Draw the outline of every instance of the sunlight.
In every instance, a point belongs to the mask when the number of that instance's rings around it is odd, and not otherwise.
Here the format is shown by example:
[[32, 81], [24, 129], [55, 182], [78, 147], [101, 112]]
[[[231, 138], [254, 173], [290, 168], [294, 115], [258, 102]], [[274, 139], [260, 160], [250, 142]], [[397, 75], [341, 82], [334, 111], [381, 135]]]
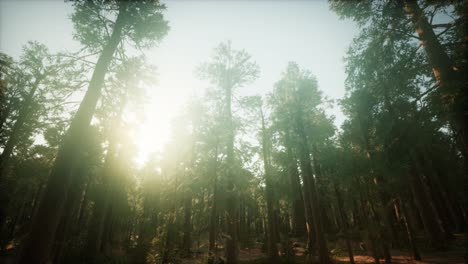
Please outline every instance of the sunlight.
[[137, 166], [141, 167], [151, 154], [163, 151], [165, 145], [170, 138], [171, 130], [171, 121], [181, 111], [182, 107], [193, 93], [193, 85], [197, 83], [193, 78], [177, 78], [178, 72], [169, 70], [158, 70], [158, 82], [148, 89], [148, 96], [144, 105], [144, 109], [142, 115], [143, 122], [139, 124], [133, 136], [139, 153], [136, 157]]
[[468, 211], [464, 169], [468, 155], [468, 126], [465, 120], [468, 94], [463, 76], [457, 73], [466, 68], [465, 51], [466, 1], [362, 1], [340, 0], [302, 1], [207, 1], [121, 0], [25, 1], [0, 0], [0, 263], [204, 263], [208, 264], [301, 263], [462, 263], [466, 236], [464, 225]]

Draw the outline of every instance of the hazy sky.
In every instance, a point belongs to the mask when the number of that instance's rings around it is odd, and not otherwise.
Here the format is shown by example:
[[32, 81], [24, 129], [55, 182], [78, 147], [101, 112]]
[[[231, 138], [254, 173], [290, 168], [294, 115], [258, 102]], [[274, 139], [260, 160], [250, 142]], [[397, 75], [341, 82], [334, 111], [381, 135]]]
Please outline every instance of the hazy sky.
[[[148, 117], [135, 137], [140, 149], [139, 157], [143, 157], [154, 150], [160, 150], [169, 137], [170, 131], [170, 122], [190, 95], [201, 94], [208, 84], [197, 79], [193, 71], [196, 66], [208, 59], [214, 47], [223, 41], [231, 40], [234, 48], [243, 48], [250, 53], [261, 69], [260, 79], [247, 87], [239, 89], [239, 94], [264, 94], [270, 91], [289, 61], [296, 61], [300, 66], [309, 70], [317, 76], [320, 88], [326, 96], [335, 99], [341, 98], [344, 94], [344, 83], [345, 79], [343, 57], [352, 39], [357, 33], [357, 28], [349, 21], [340, 21], [334, 12], [329, 10], [327, 1], [205, 1], [193, 0], [179, 1], [167, 1], [167, 11], [165, 15], [171, 27], [168, 35], [158, 47], [146, 52], [150, 62], [158, 66], [159, 82], [152, 93], [145, 111]], [[28, 40], [36, 40], [47, 45], [51, 51], [77, 50], [81, 45], [72, 39], [73, 27], [69, 17], [73, 10], [70, 5], [59, 0], [26, 1], [0, 0], [0, 50], [16, 58], [21, 54], [21, 48]], [[340, 125], [344, 117], [336, 107], [328, 112], [336, 116], [336, 124]]]

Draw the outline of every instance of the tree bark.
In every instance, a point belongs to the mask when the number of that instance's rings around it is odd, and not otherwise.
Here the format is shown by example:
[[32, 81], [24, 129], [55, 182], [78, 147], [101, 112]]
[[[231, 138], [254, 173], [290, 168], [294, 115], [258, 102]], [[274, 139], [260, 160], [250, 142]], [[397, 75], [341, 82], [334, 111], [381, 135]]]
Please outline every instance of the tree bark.
[[337, 184], [338, 183], [334, 182], [334, 188], [338, 203], [338, 207], [340, 218], [342, 223], [343, 231], [345, 237], [346, 245], [350, 261], [351, 264], [354, 264], [354, 256], [353, 251], [351, 245], [349, 231], [349, 226], [345, 213], [343, 209], [343, 200]]
[[262, 137], [262, 151], [264, 168], [265, 178], [265, 191], [267, 210], [267, 226], [268, 234], [267, 247], [268, 257], [269, 263], [278, 263], [278, 252], [277, 252], [275, 235], [277, 231], [276, 229], [273, 203], [274, 203], [273, 191], [272, 187], [270, 167], [270, 156], [268, 147], [269, 145], [267, 141], [268, 137], [266, 129], [263, 111], [260, 106]]
[[413, 165], [412, 170], [410, 173], [411, 187], [415, 200], [417, 206], [421, 214], [421, 218], [423, 222], [424, 227], [429, 236], [433, 246], [438, 247], [442, 247], [445, 242], [444, 230], [440, 224], [438, 214], [427, 192], [425, 184], [421, 179], [419, 165], [417, 164], [415, 159], [413, 159]]
[[71, 171], [75, 168], [81, 149], [81, 138], [83, 134], [88, 128], [95, 110], [98, 101], [100, 97], [105, 75], [112, 60], [115, 51], [120, 42], [124, 24], [125, 6], [122, 1], [117, 19], [114, 26], [112, 34], [108, 42], [105, 46], [98, 60], [89, 84], [88, 89], [80, 106], [71, 123], [66, 135], [63, 143], [59, 149], [56, 159], [52, 168], [44, 194], [33, 221], [31, 232], [20, 254], [19, 260], [19, 264], [46, 263], [48, 259], [51, 247], [62, 212], [63, 207], [69, 190], [72, 176]]
[[326, 264], [331, 263], [329, 256], [327, 244], [324, 233], [323, 228], [321, 221], [320, 210], [314, 176], [312, 169], [310, 157], [309, 145], [302, 118], [301, 113], [298, 113], [296, 117], [296, 122], [298, 135], [301, 140], [300, 150], [301, 156], [301, 167], [303, 171], [304, 188], [310, 188], [309, 196], [308, 198], [310, 201], [315, 232], [318, 248], [319, 262], [322, 264]]
[[232, 87], [229, 85], [225, 87], [226, 93], [226, 118], [228, 134], [226, 158], [227, 166], [227, 179], [226, 202], [226, 209], [227, 233], [225, 253], [226, 255], [226, 264], [239, 264], [238, 253], [239, 249], [238, 240], [237, 224], [238, 218], [237, 194], [238, 190], [235, 184], [235, 176], [234, 167], [235, 163], [234, 154], [234, 130], [232, 118], [232, 110], [231, 106], [232, 102]]
[[[367, 157], [370, 163], [371, 173], [373, 176], [373, 184], [383, 208], [383, 216], [381, 216], [376, 212], [373, 199], [370, 198], [369, 200], [374, 218], [375, 223], [376, 222], [378, 231], [380, 235], [380, 239], [378, 239], [382, 247], [385, 259], [385, 263], [392, 263], [391, 256], [388, 241], [389, 237], [388, 232], [389, 234], [388, 228], [391, 224], [389, 220], [388, 214], [387, 201], [389, 200], [387, 195], [383, 190], [380, 182], [381, 178], [376, 173], [376, 167], [374, 163], [374, 156], [370, 146], [369, 139], [366, 129], [363, 123], [362, 117], [362, 113], [358, 113], [359, 126], [361, 130], [363, 143], [366, 151]], [[379, 225], [383, 217], [383, 226]]]
[[434, 76], [439, 86], [442, 102], [446, 103], [445, 109], [449, 118], [455, 126], [459, 135], [458, 140], [465, 160], [468, 159], [468, 94], [466, 87], [466, 80], [463, 79], [463, 73], [456, 67], [443, 48], [431, 26], [418, 4], [416, 0], [404, 0], [404, 9], [409, 16], [414, 26], [428, 57], [429, 62], [432, 67]]
[[70, 229], [73, 219], [73, 218], [77, 219], [77, 215], [79, 208], [77, 208], [80, 204], [80, 200], [82, 192], [82, 188], [84, 183], [84, 177], [82, 168], [78, 168], [72, 173], [77, 175], [72, 178], [74, 188], [71, 189], [64, 208], [64, 212], [62, 216], [58, 227], [55, 241], [54, 246], [52, 258], [54, 259], [53, 263], [62, 263], [63, 250], [66, 250], [66, 244], [70, 236]]
[[217, 197], [218, 199], [217, 186], [217, 146], [216, 148], [216, 154], [213, 166], [213, 194], [211, 210], [210, 217], [209, 238], [209, 250], [210, 254], [215, 254], [216, 252], [215, 243], [216, 237], [217, 215]]
[[299, 174], [297, 167], [297, 161], [294, 157], [291, 144], [290, 139], [289, 131], [285, 131], [285, 145], [287, 154], [288, 170], [288, 174], [290, 182], [290, 187], [292, 203], [293, 206], [292, 211], [292, 232], [293, 236], [299, 237], [303, 237], [307, 232], [306, 227], [305, 210], [304, 205], [304, 200], [301, 189], [301, 185], [300, 181]]
[[0, 157], [0, 180], [3, 179], [5, 170], [7, 166], [8, 161], [13, 151], [19, 140], [21, 131], [30, 113], [31, 109], [31, 104], [33, 103], [33, 99], [38, 88], [44, 76], [37, 76], [35, 81], [32, 86], [27, 96], [24, 100], [22, 107], [18, 115], [18, 117], [12, 129], [10, 136], [7, 141]]
[[409, 245], [410, 245], [414, 260], [420, 261], [422, 260], [418, 249], [416, 245], [416, 242], [414, 236], [414, 232], [407, 218], [407, 211], [405, 207], [405, 204], [402, 204], [401, 200], [399, 198], [397, 201], [400, 206], [398, 207], [401, 208], [402, 218], [407, 234]]
[[8, 205], [10, 201], [10, 193], [11, 185], [7, 179], [6, 180], [6, 176], [8, 169], [8, 164], [12, 153], [18, 142], [20, 138], [23, 127], [31, 110], [31, 105], [33, 101], [34, 96], [44, 76], [37, 76], [37, 77], [24, 101], [15, 124], [13, 126], [12, 130], [3, 150], [2, 154], [0, 156], [0, 228], [2, 227], [5, 221], [7, 215], [7, 211]]
[[191, 219], [192, 215], [192, 198], [190, 193], [187, 193], [185, 198], [184, 201], [184, 220], [183, 229], [184, 231], [182, 245], [183, 254], [185, 254], [185, 256], [191, 256], [192, 232], [192, 223]]

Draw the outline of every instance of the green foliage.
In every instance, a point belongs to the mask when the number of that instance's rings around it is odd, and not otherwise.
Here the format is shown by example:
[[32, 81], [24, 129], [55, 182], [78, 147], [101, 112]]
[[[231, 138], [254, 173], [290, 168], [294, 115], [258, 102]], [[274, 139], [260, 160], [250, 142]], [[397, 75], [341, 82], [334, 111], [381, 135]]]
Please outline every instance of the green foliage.
[[112, 33], [111, 30], [115, 23], [115, 19], [118, 13], [123, 12], [124, 25], [122, 41], [128, 40], [138, 47], [147, 48], [151, 47], [158, 43], [167, 33], [169, 29], [168, 23], [163, 17], [162, 12], [167, 8], [157, 0], [120, 1], [116, 0], [108, 1], [96, 0], [90, 1], [74, 1], [75, 11], [71, 18], [75, 27], [74, 37], [92, 51], [99, 51], [103, 45], [108, 41]]
[[256, 63], [251, 61], [251, 56], [244, 50], [233, 50], [230, 40], [228, 42], [219, 44], [215, 49], [211, 61], [201, 65], [196, 71], [199, 76], [203, 79], [207, 79], [213, 84], [217, 86], [221, 89], [232, 89], [244, 86], [254, 81], [259, 76], [259, 69]]
[[[0, 52], [0, 149], [17, 134], [8, 178], [0, 184], [0, 188], [8, 187], [9, 203], [1, 203], [8, 213], [1, 231], [2, 243], [11, 240], [22, 243], [44, 190], [55, 190], [59, 184], [46, 187], [51, 169], [63, 144], [83, 86], [88, 84], [96, 57], [108, 43], [117, 22], [123, 27], [115, 54], [110, 60], [102, 89], [96, 89], [102, 96], [96, 97], [97, 107], [85, 110], [93, 117], [91, 127], [80, 127], [79, 139], [72, 143], [82, 149], [65, 177], [71, 175], [70, 189], [63, 198], [67, 205], [57, 225], [57, 237], [52, 246], [54, 259], [62, 252], [62, 263], [94, 262], [99, 263], [183, 263], [184, 253], [197, 258], [198, 263], [207, 262], [209, 233], [213, 232], [220, 251], [225, 249], [227, 240], [233, 237], [228, 228], [235, 221], [241, 247], [257, 250], [267, 247], [266, 240], [276, 236], [285, 248], [290, 246], [291, 235], [298, 236], [298, 245], [305, 239], [305, 224], [300, 234], [292, 233], [297, 210], [312, 225], [306, 207], [315, 195], [318, 201], [313, 213], [323, 224], [315, 234], [322, 233], [330, 243], [338, 245], [331, 255], [344, 255], [338, 244], [344, 240], [373, 242], [380, 248], [388, 242], [399, 246], [407, 243], [412, 228], [416, 229], [420, 239], [429, 237], [431, 231], [419, 217], [427, 206], [436, 223], [448, 234], [456, 229], [465, 209], [460, 202], [465, 190], [460, 183], [465, 175], [462, 150], [456, 140], [457, 135], [448, 117], [443, 115], [444, 103], [433, 76], [432, 67], [401, 1], [330, 1], [330, 7], [340, 18], [353, 20], [361, 28], [345, 55], [346, 93], [339, 103], [346, 119], [338, 130], [327, 110], [333, 103], [319, 89], [317, 76], [290, 61], [267, 96], [238, 96], [237, 89], [250, 86], [259, 76], [261, 70], [248, 52], [234, 49], [230, 41], [220, 43], [207, 61], [195, 69], [196, 76], [212, 84], [205, 94], [192, 97], [172, 122], [170, 139], [161, 152], [153, 153], [141, 168], [134, 162], [137, 151], [133, 133], [139, 129], [150, 86], [157, 82], [157, 69], [148, 62], [144, 54], [135, 55], [136, 50], [156, 46], [168, 32], [169, 24], [162, 15], [167, 7], [156, 0], [91, 0], [73, 2], [74, 37], [85, 47], [80, 52], [51, 54], [45, 45], [35, 42], [26, 44], [18, 61]], [[464, 34], [461, 29], [462, 1], [429, 1], [418, 1], [447, 53], [457, 66], [466, 64], [459, 51]], [[101, 245], [92, 257], [87, 255], [91, 236], [100, 233]], [[279, 262], [303, 261], [302, 257], [282, 256]], [[258, 259], [244, 263], [268, 263], [261, 254]], [[454, 20], [447, 24], [435, 24], [449, 16]], [[417, 190], [422, 190], [427, 199], [418, 198]], [[183, 241], [190, 236], [188, 253]], [[274, 223], [275, 234], [269, 233], [270, 223]], [[413, 215], [403, 216], [407, 206]], [[95, 218], [102, 221], [102, 228], [95, 224]], [[306, 186], [305, 179], [314, 182]]]

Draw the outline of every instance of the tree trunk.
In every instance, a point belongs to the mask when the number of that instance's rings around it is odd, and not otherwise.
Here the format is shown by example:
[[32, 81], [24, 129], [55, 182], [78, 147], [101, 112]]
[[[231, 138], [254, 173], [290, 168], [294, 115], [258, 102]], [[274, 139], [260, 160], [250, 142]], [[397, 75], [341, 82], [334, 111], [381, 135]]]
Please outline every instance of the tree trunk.
[[31, 104], [33, 103], [33, 99], [38, 88], [40, 83], [45, 76], [38, 76], [32, 86], [27, 96], [24, 100], [22, 107], [18, 115], [18, 117], [12, 129], [10, 136], [7, 141], [0, 157], [0, 180], [3, 179], [5, 170], [7, 166], [8, 161], [12, 153], [20, 138], [22, 130], [28, 116], [29, 116], [31, 109]]
[[226, 158], [227, 168], [227, 179], [226, 202], [226, 209], [227, 233], [225, 253], [226, 255], [226, 264], [239, 264], [238, 253], [239, 249], [238, 240], [237, 224], [238, 218], [237, 194], [238, 192], [237, 187], [235, 184], [235, 173], [234, 168], [235, 164], [234, 153], [234, 130], [232, 118], [232, 110], [231, 106], [232, 100], [232, 86], [226, 86], [226, 118], [228, 134]]
[[337, 184], [334, 181], [334, 188], [338, 203], [338, 209], [340, 217], [342, 224], [343, 232], [345, 237], [346, 245], [350, 261], [351, 264], [354, 264], [354, 256], [353, 251], [351, 245], [349, 231], [349, 226], [345, 213], [343, 209], [343, 200]]
[[315, 225], [311, 203], [310, 198], [311, 196], [310, 191], [310, 187], [305, 183], [309, 181], [303, 178], [308, 177], [304, 175], [303, 161], [300, 161], [301, 171], [302, 180], [303, 180], [302, 192], [304, 199], [304, 204], [306, 223], [307, 238], [308, 238], [307, 244], [307, 248], [310, 254], [312, 253], [314, 248], [315, 248], [317, 241], [316, 236]]
[[187, 257], [191, 256], [192, 232], [192, 224], [191, 220], [192, 212], [192, 199], [191, 194], [187, 193], [185, 198], [184, 201], [184, 220], [183, 229], [184, 231], [182, 245], [182, 253]]
[[210, 254], [215, 254], [216, 252], [215, 243], [216, 237], [217, 215], [217, 201], [218, 197], [217, 188], [217, 149], [216, 151], [216, 155], [213, 167], [213, 194], [211, 210], [210, 216], [209, 237], [209, 250]]
[[420, 171], [417, 164], [415, 164], [413, 159], [413, 165], [412, 170], [410, 176], [411, 183], [411, 188], [417, 205], [421, 214], [421, 218], [423, 222], [424, 227], [430, 238], [432, 244], [436, 247], [442, 247], [445, 243], [445, 238], [443, 229], [440, 224], [437, 212], [432, 203], [431, 199], [428, 195], [425, 184], [421, 179], [420, 175]]
[[85, 182], [85, 187], [83, 192], [81, 196], [82, 198], [79, 209], [77, 224], [74, 230], [76, 235], [80, 233], [82, 226], [83, 228], [85, 216], [86, 210], [88, 203], [89, 189], [91, 184], [89, 178], [89, 176], [86, 183]]
[[[373, 178], [374, 187], [377, 193], [383, 208], [383, 216], [381, 216], [376, 212], [373, 199], [372, 200], [368, 194], [368, 196], [375, 222], [376, 222], [378, 231], [380, 235], [380, 239], [378, 239], [382, 247], [385, 259], [385, 263], [391, 263], [391, 256], [389, 247], [388, 243], [389, 237], [388, 232], [389, 234], [388, 228], [391, 224], [389, 220], [387, 204], [389, 199], [382, 189], [381, 183], [380, 182], [381, 178], [374, 172], [376, 172], [373, 153], [370, 146], [368, 134], [366, 133], [366, 129], [361, 118], [362, 113], [358, 113], [359, 125], [361, 129], [363, 144], [364, 144], [367, 157], [370, 163], [371, 171]], [[379, 225], [382, 220], [383, 222], [383, 226]]]
[[448, 239], [454, 239], [454, 235], [450, 231], [456, 230], [457, 222], [455, 214], [452, 205], [449, 201], [444, 189], [438, 177], [437, 172], [432, 163], [432, 162], [427, 153], [426, 150], [423, 150], [418, 153], [424, 171], [431, 196], [433, 199], [442, 221], [444, 229], [445, 234]]
[[326, 264], [331, 263], [329, 256], [327, 244], [324, 233], [323, 228], [321, 221], [320, 210], [314, 176], [312, 169], [310, 157], [309, 145], [305, 131], [303, 122], [302, 117], [298, 114], [296, 122], [298, 133], [301, 140], [300, 150], [301, 156], [301, 167], [303, 171], [304, 188], [310, 188], [309, 196], [312, 212], [312, 217], [314, 222], [314, 226], [315, 232], [318, 248], [319, 262], [322, 264]]
[[429, 62], [432, 67], [434, 76], [439, 86], [442, 101], [445, 105], [447, 114], [457, 129], [458, 139], [465, 160], [468, 159], [468, 102], [468, 94], [463, 77], [463, 73], [453, 63], [443, 48], [431, 26], [418, 4], [416, 0], [404, 0], [404, 9], [409, 16], [414, 26], [428, 57]]
[[305, 210], [304, 205], [304, 200], [301, 189], [301, 185], [300, 181], [299, 174], [297, 167], [297, 161], [294, 157], [291, 144], [290, 139], [289, 131], [285, 131], [285, 145], [287, 154], [288, 170], [288, 174], [290, 182], [290, 186], [292, 205], [293, 205], [292, 212], [292, 232], [293, 236], [300, 237], [304, 237], [307, 231], [306, 228]]
[[414, 260], [420, 261], [422, 260], [418, 249], [416, 245], [416, 242], [414, 236], [414, 232], [407, 218], [407, 211], [405, 207], [405, 204], [402, 204], [401, 200], [399, 198], [397, 201], [399, 205], [399, 208], [401, 208], [402, 218], [407, 234], [409, 245], [410, 245]]
[[63, 207], [66, 200], [72, 177], [71, 172], [76, 165], [81, 149], [81, 137], [88, 128], [101, 94], [101, 90], [107, 70], [112, 60], [115, 51], [121, 39], [122, 29], [124, 24], [125, 4], [121, 4], [118, 16], [111, 36], [108, 42], [104, 48], [98, 60], [86, 93], [84, 98], [79, 108], [72, 121], [62, 145], [59, 150], [50, 174], [48, 183], [36, 214], [33, 221], [31, 232], [20, 254], [19, 264], [42, 263], [46, 263], [48, 259], [52, 243], [55, 238], [55, 234], [62, 212]]
[[10, 195], [11, 185], [7, 179], [6, 180], [6, 175], [8, 171], [8, 164], [12, 153], [20, 138], [23, 127], [31, 110], [31, 105], [33, 101], [34, 96], [44, 76], [38, 76], [32, 86], [27, 96], [24, 100], [22, 107], [18, 115], [18, 117], [14, 125], [0, 157], [0, 229], [3, 225], [7, 214], [7, 210], [10, 199]]
[[[90, 231], [88, 234], [88, 248], [87, 253], [90, 258], [94, 258], [96, 254], [102, 252], [103, 247], [106, 236], [105, 228], [110, 228], [110, 225], [105, 223], [112, 220], [109, 217], [112, 200], [117, 188], [117, 179], [112, 177], [116, 173], [115, 169], [116, 163], [116, 151], [118, 143], [118, 139], [114, 136], [110, 136], [108, 148], [102, 173], [102, 178], [101, 189], [94, 206]], [[122, 104], [119, 112], [116, 116], [112, 127], [118, 130], [120, 127], [122, 112], [123, 114], [124, 104]]]
[[68, 240], [70, 232], [70, 228], [72, 223], [73, 218], [77, 219], [77, 213], [79, 209], [77, 205], [79, 206], [79, 204], [82, 192], [82, 188], [84, 183], [84, 177], [83, 172], [81, 168], [77, 168], [72, 174], [78, 174], [72, 178], [73, 186], [70, 191], [65, 205], [63, 214], [58, 227], [55, 241], [54, 246], [52, 258], [54, 259], [53, 263], [62, 263], [63, 252], [66, 248], [66, 244]]
[[370, 248], [374, 261], [375, 264], [380, 264], [379, 255], [377, 251], [376, 243], [376, 239], [377, 240], [371, 225], [372, 223], [369, 219], [370, 214], [368, 210], [363, 192], [364, 187], [360, 184], [360, 181], [357, 176], [354, 176], [354, 183], [355, 181], [356, 190], [359, 195], [360, 219], [362, 223], [362, 228], [367, 230], [367, 237], [370, 241]]
[[262, 127], [262, 151], [264, 167], [265, 179], [265, 191], [267, 210], [267, 227], [268, 233], [267, 248], [269, 263], [278, 263], [278, 252], [277, 252], [275, 235], [277, 231], [275, 227], [274, 205], [273, 207], [274, 199], [271, 179], [270, 164], [270, 156], [268, 147], [269, 145], [268, 141], [268, 137], [266, 129], [263, 111], [260, 106], [261, 121]]

